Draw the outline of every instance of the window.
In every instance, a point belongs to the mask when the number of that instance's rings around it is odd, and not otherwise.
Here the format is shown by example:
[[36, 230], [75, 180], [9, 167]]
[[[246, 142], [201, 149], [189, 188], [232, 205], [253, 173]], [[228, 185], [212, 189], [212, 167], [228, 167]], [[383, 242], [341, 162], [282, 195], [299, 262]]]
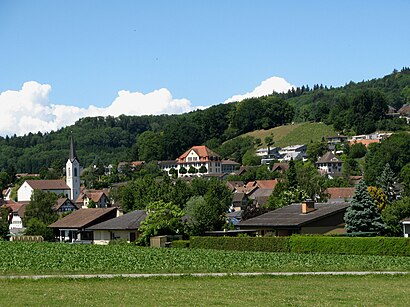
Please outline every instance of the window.
[[78, 168], [74, 167], [74, 176], [77, 176], [77, 169]]

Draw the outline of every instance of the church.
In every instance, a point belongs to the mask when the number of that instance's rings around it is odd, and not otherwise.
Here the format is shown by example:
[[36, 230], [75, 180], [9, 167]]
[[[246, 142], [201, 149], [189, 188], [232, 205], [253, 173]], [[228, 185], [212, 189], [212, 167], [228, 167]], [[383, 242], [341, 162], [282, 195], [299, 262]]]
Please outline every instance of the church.
[[68, 198], [75, 203], [80, 193], [80, 163], [78, 158], [76, 154], [74, 141], [71, 135], [70, 142], [70, 147], [69, 156], [66, 165], [66, 181], [62, 180], [26, 180], [18, 190], [17, 197], [19, 202], [23, 202], [30, 201], [31, 196], [35, 188], [47, 192], [51, 192], [55, 193], [59, 195], [63, 194]]

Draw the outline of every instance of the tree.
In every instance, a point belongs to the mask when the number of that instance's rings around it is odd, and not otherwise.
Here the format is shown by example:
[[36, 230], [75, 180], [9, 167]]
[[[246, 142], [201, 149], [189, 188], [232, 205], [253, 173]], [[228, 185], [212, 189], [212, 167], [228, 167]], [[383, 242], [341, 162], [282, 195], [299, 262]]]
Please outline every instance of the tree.
[[183, 175], [187, 173], [187, 171], [185, 167], [183, 166], [182, 165], [179, 169], [179, 173]]
[[346, 224], [345, 227], [348, 232], [373, 232], [380, 233], [386, 228], [381, 218], [373, 199], [368, 191], [367, 187], [363, 179], [358, 185], [356, 189], [355, 195], [350, 205], [347, 209], [344, 218]]
[[221, 230], [225, 222], [225, 214], [228, 210], [232, 200], [232, 194], [225, 184], [225, 183], [216, 179], [207, 180], [203, 179], [196, 179], [192, 181], [192, 190], [194, 197], [188, 201], [185, 210], [192, 220], [191, 224], [192, 230], [192, 234], [199, 235], [208, 230]]
[[188, 173], [193, 174], [197, 173], [198, 171], [195, 167], [191, 166], [190, 165], [188, 172]]
[[171, 168], [169, 171], [169, 175], [170, 174], [172, 178], [176, 179], [178, 176], [178, 172], [175, 168]]
[[265, 143], [268, 147], [268, 153], [270, 153], [270, 149], [272, 145], [273, 146], [274, 143], [273, 138], [274, 137], [273, 133], [270, 135], [265, 137], [265, 140], [264, 138]]
[[286, 176], [288, 184], [288, 187], [292, 188], [296, 188], [298, 184], [297, 180], [297, 176], [295, 164], [295, 162], [293, 159], [289, 161], [289, 167], [287, 171], [286, 172]]
[[380, 177], [377, 178], [377, 185], [382, 189], [383, 193], [387, 196], [387, 200], [388, 200], [390, 204], [395, 198], [396, 200], [396, 195], [394, 189], [394, 185], [397, 179], [396, 179], [395, 175], [390, 167], [390, 163], [386, 163], [382, 173], [381, 173]]
[[251, 150], [246, 151], [242, 158], [242, 164], [246, 166], [256, 166], [261, 164], [261, 157], [255, 155], [255, 153], [253, 149], [249, 149]]
[[11, 213], [11, 209], [3, 207], [0, 207], [0, 240], [2, 239], [6, 239], [8, 234], [9, 234], [9, 214]]
[[139, 244], [147, 246], [149, 245], [149, 241], [152, 236], [165, 235], [183, 234], [184, 230], [184, 227], [181, 219], [184, 214], [182, 210], [177, 206], [169, 202], [157, 201], [150, 204], [146, 207], [147, 213], [147, 218], [142, 222], [139, 231], [142, 233], [138, 240]]
[[202, 165], [199, 169], [199, 173], [203, 173], [201, 174], [207, 173], [207, 169], [205, 165]]
[[367, 149], [365, 145], [361, 143], [356, 143], [351, 146], [349, 150], [349, 158], [355, 159], [364, 157], [366, 155], [367, 151]]
[[410, 198], [408, 197], [403, 198], [403, 199], [395, 201], [382, 212], [382, 219], [386, 225], [386, 229], [385, 233], [389, 236], [403, 236], [403, 230], [402, 226], [400, 222], [402, 219], [410, 217]]
[[54, 204], [56, 204], [58, 198], [56, 194], [35, 189], [31, 196], [30, 202], [27, 206], [25, 211], [25, 215], [23, 220], [27, 228], [25, 233], [28, 235], [39, 235], [43, 236], [45, 240], [53, 240], [53, 230], [46, 227], [58, 219], [58, 215], [52, 208]]
[[388, 206], [389, 202], [386, 195], [384, 193], [381, 188], [374, 187], [369, 185], [368, 190], [376, 205], [380, 213]]

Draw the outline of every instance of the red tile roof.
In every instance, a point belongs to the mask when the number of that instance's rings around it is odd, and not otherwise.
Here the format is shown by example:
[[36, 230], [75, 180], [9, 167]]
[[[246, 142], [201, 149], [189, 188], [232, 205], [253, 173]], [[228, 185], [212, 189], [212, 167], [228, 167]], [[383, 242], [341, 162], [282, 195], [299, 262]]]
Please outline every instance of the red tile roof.
[[352, 145], [355, 144], [360, 143], [366, 146], [364, 147], [368, 147], [370, 145], [368, 144], [375, 143], [380, 143], [381, 140], [379, 139], [364, 139], [362, 140], [352, 140], [349, 142], [351, 146]]
[[33, 188], [33, 189], [48, 190], [70, 190], [70, 187], [62, 180], [26, 180], [29, 186]]
[[355, 193], [355, 187], [341, 187], [337, 188], [329, 188], [325, 191], [329, 194], [329, 199], [341, 199], [341, 200], [345, 199], [349, 199], [353, 197]]
[[199, 157], [199, 161], [209, 161], [210, 159], [210, 157], [216, 157], [220, 158], [220, 156], [213, 151], [208, 148], [209, 147], [203, 146], [193, 146], [183, 154], [176, 160], [179, 162], [185, 162], [185, 160], [189, 153], [193, 150]]

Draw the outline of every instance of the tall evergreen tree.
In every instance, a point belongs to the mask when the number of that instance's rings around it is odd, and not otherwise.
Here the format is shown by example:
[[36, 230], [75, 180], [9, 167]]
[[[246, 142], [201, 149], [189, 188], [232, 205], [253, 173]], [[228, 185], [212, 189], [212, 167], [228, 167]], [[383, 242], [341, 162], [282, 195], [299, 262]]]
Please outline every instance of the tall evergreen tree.
[[387, 197], [387, 198], [389, 202], [390, 203], [397, 198], [396, 197], [394, 190], [394, 185], [397, 180], [394, 173], [391, 168], [389, 163], [386, 163], [386, 164], [382, 172], [380, 177], [377, 180], [377, 184], [382, 190]]
[[357, 186], [355, 195], [352, 201], [345, 214], [344, 219], [346, 224], [345, 227], [348, 232], [375, 232], [379, 233], [385, 229], [385, 226], [381, 218], [373, 199], [368, 191], [368, 189], [363, 179]]
[[296, 169], [295, 164], [295, 162], [292, 158], [289, 162], [289, 167], [286, 173], [286, 175], [288, 183], [288, 187], [291, 188], [296, 188], [298, 185]]

